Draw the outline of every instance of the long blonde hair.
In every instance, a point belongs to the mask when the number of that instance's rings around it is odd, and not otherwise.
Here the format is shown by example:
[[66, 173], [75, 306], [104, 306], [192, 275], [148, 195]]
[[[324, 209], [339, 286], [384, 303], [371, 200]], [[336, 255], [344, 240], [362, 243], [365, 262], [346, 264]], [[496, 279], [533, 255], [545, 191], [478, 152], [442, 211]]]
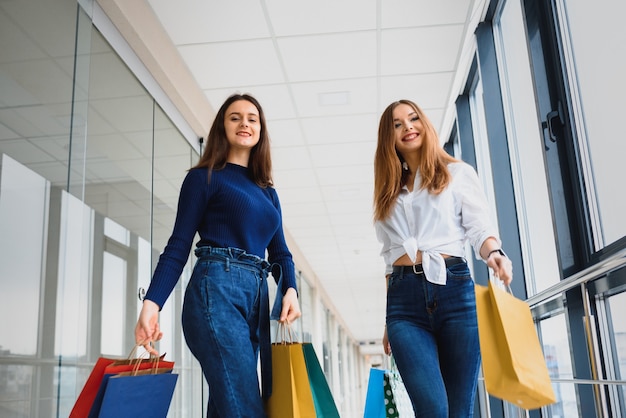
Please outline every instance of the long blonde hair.
[[374, 163], [374, 221], [385, 220], [389, 215], [403, 186], [406, 184], [408, 175], [402, 168], [403, 158], [397, 151], [395, 147], [395, 136], [393, 114], [394, 109], [401, 104], [406, 104], [413, 108], [421, 121], [424, 128], [422, 134], [422, 145], [417, 152], [419, 157], [418, 170], [421, 176], [420, 188], [425, 189], [434, 194], [439, 194], [447, 187], [451, 180], [451, 175], [447, 167], [449, 163], [458, 161], [444, 150], [440, 144], [438, 136], [432, 124], [417, 104], [409, 100], [400, 100], [390, 104], [381, 115], [378, 132], [378, 140]]

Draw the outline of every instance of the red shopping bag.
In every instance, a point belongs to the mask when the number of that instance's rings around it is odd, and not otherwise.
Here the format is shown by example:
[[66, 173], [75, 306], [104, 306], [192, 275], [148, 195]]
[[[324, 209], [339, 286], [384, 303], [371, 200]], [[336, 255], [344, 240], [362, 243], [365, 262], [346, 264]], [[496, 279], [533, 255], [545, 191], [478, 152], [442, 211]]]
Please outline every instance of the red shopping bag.
[[[165, 354], [158, 358], [125, 358], [127, 359], [99, 357], [79, 395], [68, 418], [87, 418], [105, 375], [117, 374], [125, 372], [130, 372], [134, 370], [144, 370], [153, 367], [155, 361], [158, 362], [157, 368], [173, 368], [175, 362], [163, 361]], [[132, 356], [137, 347], [135, 347], [130, 355]]]

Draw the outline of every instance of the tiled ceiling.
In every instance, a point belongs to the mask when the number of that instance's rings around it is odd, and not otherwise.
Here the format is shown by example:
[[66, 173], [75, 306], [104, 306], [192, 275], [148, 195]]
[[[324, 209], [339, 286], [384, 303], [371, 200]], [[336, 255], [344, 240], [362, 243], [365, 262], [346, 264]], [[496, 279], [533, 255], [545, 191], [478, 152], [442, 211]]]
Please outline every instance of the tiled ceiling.
[[227, 2], [199, 0], [147, 0], [214, 111], [232, 92], [251, 93], [259, 100], [266, 112], [272, 144], [275, 183], [282, 203], [285, 227], [312, 270], [314, 280], [329, 297], [340, 321], [352, 337], [364, 343], [381, 339], [384, 323], [384, 267], [372, 222], [373, 166], [378, 119], [383, 109], [392, 101], [403, 98], [412, 99], [421, 105], [442, 133], [449, 132], [453, 113], [453, 102], [458, 92], [464, 56], [472, 42], [474, 28], [483, 12], [485, 2], [470, 0], [325, 0], [310, 2], [287, 0], [246, 0]]

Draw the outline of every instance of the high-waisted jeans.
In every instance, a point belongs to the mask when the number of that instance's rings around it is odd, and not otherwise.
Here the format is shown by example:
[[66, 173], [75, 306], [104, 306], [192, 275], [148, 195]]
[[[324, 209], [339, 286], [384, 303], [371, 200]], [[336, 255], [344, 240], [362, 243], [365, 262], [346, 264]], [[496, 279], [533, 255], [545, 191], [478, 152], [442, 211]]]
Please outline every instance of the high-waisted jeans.
[[441, 418], [467, 418], [473, 416], [473, 408], [480, 364], [480, 355], [474, 286], [467, 263], [463, 262], [447, 267], [447, 284], [443, 286], [428, 282], [422, 273], [392, 274], [389, 279], [386, 317], [388, 337], [397, 366], [412, 403], [416, 417]]
[[186, 341], [191, 351], [200, 363], [209, 387], [208, 418], [261, 418], [266, 416], [258, 384], [257, 359], [259, 348], [259, 319], [262, 296], [267, 297], [266, 282], [268, 263], [257, 256], [248, 254], [241, 249], [203, 247], [196, 249], [197, 261], [185, 294], [182, 315], [182, 324]]

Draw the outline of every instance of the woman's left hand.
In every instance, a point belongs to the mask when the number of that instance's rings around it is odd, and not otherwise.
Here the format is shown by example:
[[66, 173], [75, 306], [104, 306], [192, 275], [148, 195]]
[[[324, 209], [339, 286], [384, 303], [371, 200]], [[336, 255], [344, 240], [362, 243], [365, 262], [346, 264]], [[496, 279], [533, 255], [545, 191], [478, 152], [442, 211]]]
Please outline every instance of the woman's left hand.
[[297, 293], [294, 288], [289, 288], [286, 292], [283, 297], [282, 304], [282, 309], [280, 317], [279, 322], [284, 323], [290, 324], [292, 323], [301, 316]]
[[486, 261], [488, 266], [494, 271], [494, 276], [502, 281], [505, 285], [509, 285], [511, 283], [513, 274], [512, 271], [512, 264], [511, 260], [507, 257], [497, 252], [492, 252], [488, 257]]

